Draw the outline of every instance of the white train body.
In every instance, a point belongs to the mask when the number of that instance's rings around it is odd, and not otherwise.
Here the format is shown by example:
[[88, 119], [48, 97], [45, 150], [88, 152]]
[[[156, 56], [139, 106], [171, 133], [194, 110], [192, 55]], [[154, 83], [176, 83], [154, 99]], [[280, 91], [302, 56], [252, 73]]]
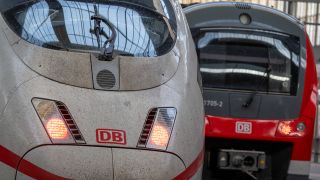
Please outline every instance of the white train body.
[[[51, 1], [41, 0], [28, 2], [20, 0], [8, 1], [0, 0], [0, 116], [0, 171], [1, 179], [170, 179], [201, 179], [204, 139], [204, 115], [201, 88], [198, 82], [198, 69], [196, 51], [185, 18], [177, 1], [165, 0], [161, 2], [143, 1], [104, 2], [88, 3], [84, 1]], [[94, 15], [94, 5], [98, 6], [99, 13], [110, 20], [117, 28], [117, 40], [112, 60], [98, 60], [100, 54], [96, 35], [88, 30], [95, 22], [89, 17]], [[158, 17], [158, 29], [175, 25], [158, 39], [151, 39], [151, 33], [162, 32], [154, 27], [148, 29], [146, 20]], [[149, 43], [164, 45], [163, 38], [172, 37], [172, 46], [161, 52]], [[143, 29], [138, 29], [134, 24], [140, 16]], [[141, 44], [131, 41], [138, 41], [145, 34], [149, 41], [140, 40]], [[135, 53], [132, 48], [140, 49], [140, 53]], [[103, 26], [108, 34], [110, 26]], [[158, 11], [158, 15], [152, 15], [153, 11]], [[127, 26], [127, 32], [120, 29]], [[131, 43], [131, 51], [128, 45], [123, 43]], [[164, 18], [159, 16], [164, 11]], [[79, 30], [70, 31], [72, 27]], [[145, 7], [141, 4], [134, 3], [146, 3]], [[130, 37], [136, 32], [136, 37]]]

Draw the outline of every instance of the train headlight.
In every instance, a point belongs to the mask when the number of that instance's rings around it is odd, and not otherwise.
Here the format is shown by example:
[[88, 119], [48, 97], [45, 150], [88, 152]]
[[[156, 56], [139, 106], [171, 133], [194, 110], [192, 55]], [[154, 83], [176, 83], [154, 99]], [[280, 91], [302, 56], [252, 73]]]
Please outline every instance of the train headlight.
[[306, 127], [305, 123], [301, 122], [297, 124], [297, 131], [302, 132], [306, 129]]
[[53, 143], [72, 144], [76, 143], [80, 144], [85, 143], [84, 139], [81, 134], [67, 107], [61, 102], [50, 100], [35, 98], [32, 101], [34, 107], [49, 137]]
[[283, 136], [291, 136], [300, 137], [305, 135], [305, 132], [306, 126], [304, 122], [297, 122], [297, 120], [292, 120], [290, 121], [280, 121], [278, 127], [278, 135]]
[[290, 135], [292, 132], [292, 128], [289, 121], [287, 122], [281, 122], [278, 128], [279, 132], [284, 135]]
[[245, 13], [243, 14], [241, 14], [239, 18], [240, 22], [245, 25], [249, 25], [250, 24], [252, 20], [250, 16], [251, 15], [249, 15]]
[[168, 129], [166, 126], [159, 123], [156, 123], [153, 127], [150, 137], [149, 144], [153, 144], [153, 145], [162, 147], [166, 147], [169, 140], [169, 136], [170, 136]]
[[138, 147], [166, 150], [167, 147], [171, 136], [171, 134], [176, 117], [177, 112], [175, 108], [153, 108], [149, 113], [138, 142], [137, 148]]
[[65, 123], [62, 119], [56, 118], [55, 118], [47, 121], [46, 126], [45, 126], [48, 133], [51, 139], [57, 140], [64, 139], [68, 138], [69, 135], [67, 127]]

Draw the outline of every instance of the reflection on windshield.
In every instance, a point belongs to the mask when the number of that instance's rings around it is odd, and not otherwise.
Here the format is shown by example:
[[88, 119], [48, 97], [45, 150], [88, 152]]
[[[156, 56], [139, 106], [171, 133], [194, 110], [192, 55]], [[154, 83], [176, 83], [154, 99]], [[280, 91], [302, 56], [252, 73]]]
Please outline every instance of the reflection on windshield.
[[[286, 35], [274, 34], [263, 32], [257, 32], [241, 30], [218, 30], [216, 31], [203, 32], [196, 41], [200, 60], [200, 70], [203, 76], [203, 83], [204, 87], [211, 88], [242, 90], [269, 92], [292, 94], [296, 93], [297, 74], [300, 63], [299, 60], [299, 41], [292, 37]], [[270, 68], [270, 73], [266, 70]]]
[[[90, 32], [94, 22], [89, 19], [94, 15], [94, 3], [89, 3], [74, 1], [57, 0], [55, 1], [41, 1], [31, 5], [22, 11], [14, 12], [10, 12], [9, 15], [13, 15], [20, 27], [18, 31], [24, 39], [36, 44], [49, 47], [60, 47], [61, 49], [78, 50], [96, 50], [98, 46], [97, 38]], [[112, 4], [97, 4], [100, 14], [108, 18], [116, 27], [117, 33], [117, 37], [115, 45], [115, 49], [119, 54], [137, 56], [159, 56], [169, 51], [173, 46], [175, 39], [175, 34], [169, 22], [175, 22], [171, 19], [168, 19], [158, 14], [133, 5], [120, 4], [116, 3]], [[108, 26], [103, 25], [104, 30], [110, 36], [111, 32]], [[171, 10], [164, 6], [164, 14]], [[101, 38], [100, 45], [106, 41], [106, 38]], [[160, 4], [166, 5], [164, 2]]]
[[218, 32], [216, 33], [207, 33], [206, 32], [205, 37], [201, 38], [198, 43], [198, 48], [202, 48], [208, 45], [212, 40], [217, 39], [241, 39], [258, 41], [266, 43], [270, 45], [271, 46], [275, 46], [282, 55], [289, 59], [291, 58], [290, 52], [286, 46], [279, 40], [272, 37], [269, 37], [260, 35], [252, 34], [241, 33], [223, 32]]
[[[263, 71], [259, 71], [248, 69], [214, 69], [204, 68], [200, 68], [201, 72], [216, 74], [219, 74], [224, 73], [222, 74], [230, 73], [241, 74], [245, 74], [259, 76], [265, 77], [269, 76], [264, 72]], [[269, 78], [273, 80], [285, 82], [290, 80], [290, 78], [288, 77], [279, 76], [271, 74]]]

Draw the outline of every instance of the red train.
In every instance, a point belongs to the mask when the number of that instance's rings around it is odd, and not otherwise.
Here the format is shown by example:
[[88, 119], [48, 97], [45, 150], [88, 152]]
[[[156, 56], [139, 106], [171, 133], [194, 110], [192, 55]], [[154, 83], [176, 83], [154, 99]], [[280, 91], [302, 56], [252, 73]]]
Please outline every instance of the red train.
[[197, 49], [204, 90], [204, 101], [207, 119], [206, 130], [206, 165], [209, 171], [204, 175], [208, 178], [218, 177], [226, 179], [308, 179], [317, 108], [317, 75], [312, 46], [304, 27], [298, 20], [277, 10], [258, 5], [242, 3], [208, 3], [190, 6], [184, 10], [191, 29]]

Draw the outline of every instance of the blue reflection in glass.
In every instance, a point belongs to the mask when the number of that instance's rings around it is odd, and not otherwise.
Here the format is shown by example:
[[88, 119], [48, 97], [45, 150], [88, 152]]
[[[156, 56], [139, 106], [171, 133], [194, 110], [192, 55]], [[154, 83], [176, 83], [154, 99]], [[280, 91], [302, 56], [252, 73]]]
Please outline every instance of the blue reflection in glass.
[[[84, 50], [96, 51], [98, 47], [97, 37], [89, 31], [94, 26], [94, 22], [90, 19], [94, 12], [94, 3], [90, 3], [75, 1], [55, 0], [57, 1], [45, 1], [43, 0], [32, 4], [28, 4], [27, 9], [25, 6], [20, 10], [13, 9], [5, 13], [8, 20], [12, 15], [14, 20], [9, 21], [16, 25], [16, 31], [25, 39], [30, 42], [46, 47], [54, 47], [60, 49], [86, 51]], [[175, 19], [171, 18], [173, 11], [172, 7], [168, 7], [168, 0], [162, 0], [160, 4], [162, 13], [153, 10], [145, 9], [140, 6], [118, 2], [106, 3], [97, 3], [99, 13], [109, 19], [115, 25], [117, 32], [117, 37], [115, 45], [116, 54], [132, 56], [139, 56], [150, 57], [163, 55], [171, 50], [175, 41]], [[105, 31], [110, 37], [111, 31], [107, 25], [101, 24]], [[103, 45], [107, 39], [103, 36], [99, 45]]]

